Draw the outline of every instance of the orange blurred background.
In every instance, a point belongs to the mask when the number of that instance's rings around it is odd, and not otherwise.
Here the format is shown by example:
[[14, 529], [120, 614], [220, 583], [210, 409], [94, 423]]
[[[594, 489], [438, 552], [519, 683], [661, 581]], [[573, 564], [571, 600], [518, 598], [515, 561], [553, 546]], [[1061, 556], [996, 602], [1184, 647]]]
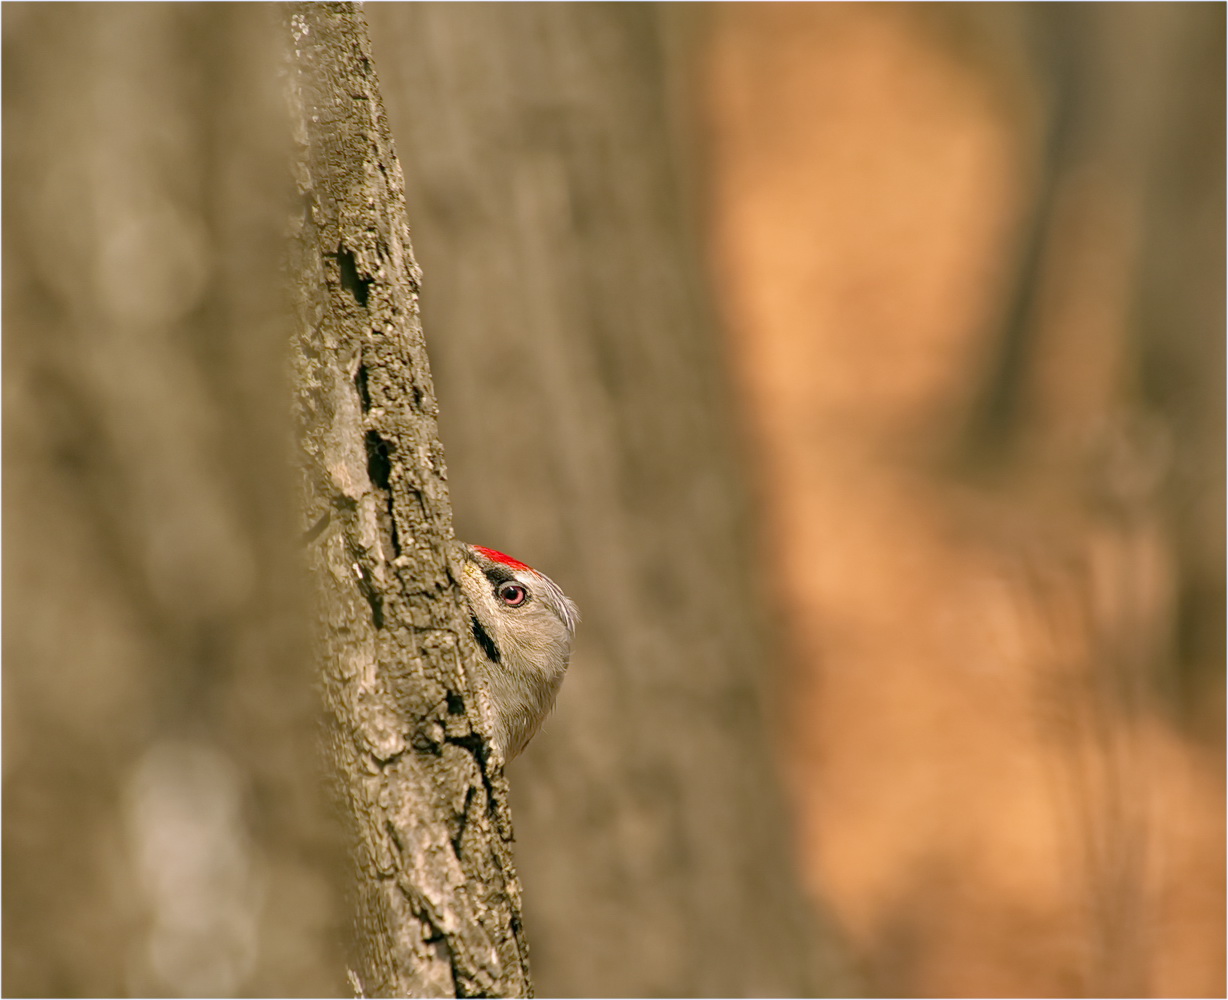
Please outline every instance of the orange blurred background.
[[[1139, 4], [1067, 16], [1046, 5], [716, 5], [701, 50], [711, 268], [758, 470], [763, 539], [794, 653], [781, 754], [799, 810], [798, 843], [812, 888], [844, 923], [872, 992], [893, 995], [1224, 995], [1223, 528], [1223, 9]], [[985, 445], [985, 392], [1004, 381], [1011, 409]], [[1211, 579], [1202, 621], [1189, 624], [1190, 576]], [[1003, 331], [1023, 309], [1019, 346], [1004, 347]], [[1029, 233], [1040, 264], [1026, 276]]]

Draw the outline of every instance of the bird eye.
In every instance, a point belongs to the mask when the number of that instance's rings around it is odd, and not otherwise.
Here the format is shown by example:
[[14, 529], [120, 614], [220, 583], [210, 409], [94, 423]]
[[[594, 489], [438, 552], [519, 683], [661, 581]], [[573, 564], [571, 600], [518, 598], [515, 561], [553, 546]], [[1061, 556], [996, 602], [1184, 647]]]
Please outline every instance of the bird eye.
[[528, 591], [523, 585], [509, 581], [500, 584], [496, 591], [497, 596], [506, 606], [515, 607], [521, 605], [528, 599]]

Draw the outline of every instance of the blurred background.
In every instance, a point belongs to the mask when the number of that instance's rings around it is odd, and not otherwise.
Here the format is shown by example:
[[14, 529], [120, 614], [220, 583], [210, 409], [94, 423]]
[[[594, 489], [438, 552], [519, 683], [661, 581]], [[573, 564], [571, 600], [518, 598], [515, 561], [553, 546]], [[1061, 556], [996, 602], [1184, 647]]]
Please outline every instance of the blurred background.
[[875, 993], [935, 995], [1208, 995], [1224, 991], [1224, 438], [1224, 10], [1150, 5], [832, 5], [717, 8], [701, 46], [697, 109], [705, 132], [707, 251], [742, 416], [753, 441], [762, 551], [791, 638], [789, 723], [780, 742], [808, 887], [837, 913]]
[[[513, 553], [554, 577], [583, 609], [579, 645], [555, 715], [509, 773], [535, 981], [539, 995], [1213, 996], [1225, 993], [1224, 7], [1210, 4], [424, 4], [365, 5], [394, 139], [401, 154], [459, 536]], [[303, 656], [283, 454], [280, 352], [288, 334], [276, 289], [286, 133], [269, 9], [250, 5], [4, 5], [4, 992], [15, 995], [336, 993], [344, 903], [314, 765], [309, 657]]]

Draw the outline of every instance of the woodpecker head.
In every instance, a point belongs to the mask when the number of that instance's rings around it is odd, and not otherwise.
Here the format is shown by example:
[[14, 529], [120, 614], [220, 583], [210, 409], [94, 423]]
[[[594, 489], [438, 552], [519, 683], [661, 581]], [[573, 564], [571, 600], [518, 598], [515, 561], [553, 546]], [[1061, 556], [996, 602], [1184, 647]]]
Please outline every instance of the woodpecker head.
[[461, 544], [460, 584], [470, 609], [473, 634], [484, 655], [484, 664], [496, 717], [494, 734], [506, 761], [517, 755], [534, 735], [554, 701], [568, 663], [579, 611], [553, 581], [516, 559], [490, 548]]

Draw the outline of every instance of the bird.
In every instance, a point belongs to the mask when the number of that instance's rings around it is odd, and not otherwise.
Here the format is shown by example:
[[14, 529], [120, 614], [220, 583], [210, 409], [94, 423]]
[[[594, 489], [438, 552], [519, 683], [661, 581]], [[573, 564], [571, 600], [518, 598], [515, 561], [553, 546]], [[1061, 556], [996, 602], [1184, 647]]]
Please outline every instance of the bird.
[[493, 714], [493, 739], [505, 763], [518, 756], [537, 733], [554, 703], [569, 662], [576, 628], [581, 617], [578, 608], [554, 581], [525, 563], [497, 550], [460, 542], [460, 586], [470, 613], [472, 633], [482, 654], [481, 663], [487, 682]]

